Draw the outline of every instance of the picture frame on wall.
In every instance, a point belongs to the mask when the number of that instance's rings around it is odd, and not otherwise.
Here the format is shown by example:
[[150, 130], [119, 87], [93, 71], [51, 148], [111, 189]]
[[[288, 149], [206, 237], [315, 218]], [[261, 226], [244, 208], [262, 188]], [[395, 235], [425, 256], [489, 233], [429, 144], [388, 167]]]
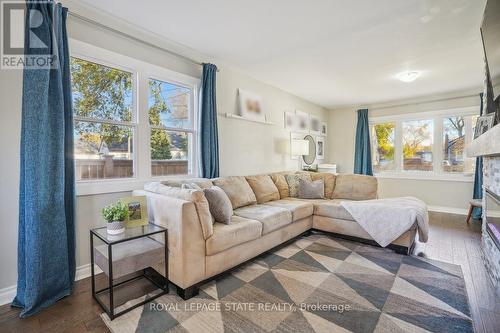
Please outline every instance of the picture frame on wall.
[[319, 160], [324, 160], [325, 158], [325, 139], [323, 136], [320, 136], [316, 137], [316, 159]]
[[264, 110], [263, 104], [263, 100], [261, 96], [253, 92], [242, 89], [238, 89], [239, 104], [239, 108], [240, 116], [249, 119], [265, 122], [266, 120], [266, 116]]
[[321, 125], [321, 135], [326, 136], [327, 134], [327, 124], [326, 122], [322, 122]]
[[305, 112], [298, 110], [296, 110], [296, 131], [299, 132], [304, 133], [308, 133], [309, 131], [309, 122], [310, 124], [309, 118], [309, 114]]
[[131, 196], [120, 199], [127, 205], [129, 211], [129, 215], [126, 221], [126, 227], [129, 228], [136, 227], [149, 224], [149, 220], [146, 196]]
[[292, 111], [285, 111], [284, 114], [284, 128], [289, 130], [294, 131], [296, 128], [296, 114]]
[[310, 132], [311, 134], [320, 135], [321, 133], [321, 128], [322, 124], [318, 116], [310, 115], [309, 119], [310, 125]]
[[489, 130], [493, 125], [495, 117], [495, 113], [489, 113], [489, 114], [482, 116], [480, 116], [477, 120], [474, 135], [474, 139], [475, 139]]

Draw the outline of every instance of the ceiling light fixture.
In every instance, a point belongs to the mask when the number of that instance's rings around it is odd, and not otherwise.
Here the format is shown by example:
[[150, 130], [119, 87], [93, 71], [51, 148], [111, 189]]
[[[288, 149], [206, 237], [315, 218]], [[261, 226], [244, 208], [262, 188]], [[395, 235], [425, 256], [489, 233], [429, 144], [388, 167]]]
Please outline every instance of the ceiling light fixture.
[[396, 76], [400, 81], [408, 83], [411, 82], [415, 81], [420, 75], [421, 73], [417, 71], [407, 71], [397, 74]]

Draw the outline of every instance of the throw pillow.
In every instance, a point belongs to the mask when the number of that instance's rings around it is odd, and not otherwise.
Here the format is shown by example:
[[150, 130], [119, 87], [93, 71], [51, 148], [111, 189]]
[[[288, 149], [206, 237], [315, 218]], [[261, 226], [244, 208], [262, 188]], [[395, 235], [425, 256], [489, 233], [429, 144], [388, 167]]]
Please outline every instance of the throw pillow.
[[226, 224], [230, 224], [233, 213], [232, 205], [230, 199], [226, 194], [221, 188], [216, 186], [212, 186], [211, 188], [204, 189], [203, 191], [207, 200], [209, 204], [209, 209], [214, 218], [216, 222], [218, 222]]
[[256, 197], [258, 205], [267, 202], [280, 199], [280, 197], [278, 189], [272, 180], [269, 175], [260, 175], [256, 176], [250, 176], [246, 177], [246, 179], [253, 191]]
[[316, 180], [323, 179], [324, 181], [324, 188], [325, 186], [324, 194], [325, 198], [330, 199], [331, 199], [333, 194], [335, 183], [335, 175], [330, 173], [313, 172], [311, 173], [310, 174], [311, 178], [314, 182]]
[[277, 188], [279, 192], [280, 198], [283, 199], [289, 197], [289, 189], [288, 184], [285, 177], [286, 173], [272, 173], [274, 174], [270, 174], [270, 176]]
[[213, 182], [214, 185], [219, 187], [226, 193], [230, 200], [232, 204], [233, 209], [253, 204], [257, 202], [255, 195], [252, 189], [246, 180], [244, 176], [229, 176], [231, 177], [226, 177], [214, 179]]
[[298, 197], [302, 199], [324, 199], [324, 180], [322, 179], [317, 180], [313, 181], [309, 181], [301, 179], [299, 179], [299, 192]]
[[288, 184], [289, 190], [289, 196], [292, 197], [298, 197], [299, 181], [301, 179], [309, 181], [311, 181], [311, 179], [310, 175], [305, 173], [300, 173], [302, 174], [289, 174], [285, 175], [286, 180]]

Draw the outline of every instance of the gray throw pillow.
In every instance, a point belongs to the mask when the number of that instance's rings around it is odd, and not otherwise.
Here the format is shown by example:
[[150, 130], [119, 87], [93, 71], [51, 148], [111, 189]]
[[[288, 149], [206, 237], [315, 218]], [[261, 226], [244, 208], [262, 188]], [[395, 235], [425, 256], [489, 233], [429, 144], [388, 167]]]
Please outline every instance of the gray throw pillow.
[[298, 197], [302, 199], [324, 199], [324, 180], [320, 179], [315, 181], [311, 181], [299, 179]]
[[219, 187], [215, 186], [210, 187], [212, 188], [202, 189], [209, 204], [209, 208], [210, 212], [213, 216], [216, 222], [218, 222], [226, 224], [230, 224], [233, 213], [232, 205], [230, 200], [226, 193]]

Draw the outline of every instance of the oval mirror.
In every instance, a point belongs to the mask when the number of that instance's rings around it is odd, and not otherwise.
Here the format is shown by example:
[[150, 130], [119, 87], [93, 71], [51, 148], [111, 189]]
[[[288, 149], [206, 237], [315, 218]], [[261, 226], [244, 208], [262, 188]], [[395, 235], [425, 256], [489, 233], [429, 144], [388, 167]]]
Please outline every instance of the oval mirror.
[[303, 160], [306, 165], [310, 165], [313, 164], [316, 158], [316, 144], [313, 137], [310, 135], [306, 135], [304, 138], [305, 141], [306, 139], [309, 143], [309, 154], [303, 156]]

